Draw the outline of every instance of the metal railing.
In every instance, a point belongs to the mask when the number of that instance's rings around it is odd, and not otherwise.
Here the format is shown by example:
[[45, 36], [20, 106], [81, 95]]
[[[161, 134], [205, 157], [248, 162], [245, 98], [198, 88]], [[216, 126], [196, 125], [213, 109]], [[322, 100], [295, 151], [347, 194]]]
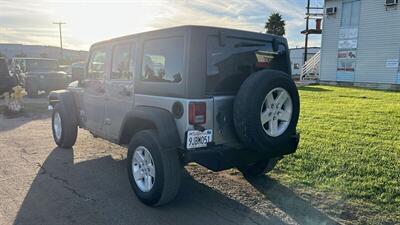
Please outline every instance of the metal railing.
[[311, 80], [318, 80], [319, 78], [320, 61], [321, 55], [321, 51], [318, 51], [317, 53], [308, 60], [307, 61], [303, 66], [302, 69], [300, 76], [300, 81]]

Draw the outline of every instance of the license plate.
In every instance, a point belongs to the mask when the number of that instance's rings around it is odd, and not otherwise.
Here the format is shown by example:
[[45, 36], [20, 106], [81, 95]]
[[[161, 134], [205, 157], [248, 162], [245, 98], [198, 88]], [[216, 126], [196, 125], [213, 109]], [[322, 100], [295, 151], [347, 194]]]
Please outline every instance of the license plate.
[[211, 142], [212, 142], [212, 129], [209, 129], [204, 131], [192, 130], [188, 131], [187, 135], [186, 146], [187, 149], [192, 149], [196, 148], [207, 147], [207, 144]]

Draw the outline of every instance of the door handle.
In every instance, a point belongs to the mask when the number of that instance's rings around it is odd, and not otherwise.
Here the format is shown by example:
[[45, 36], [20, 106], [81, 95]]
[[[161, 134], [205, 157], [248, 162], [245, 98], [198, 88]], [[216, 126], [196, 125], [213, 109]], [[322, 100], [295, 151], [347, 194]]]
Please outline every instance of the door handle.
[[121, 95], [127, 96], [131, 96], [132, 95], [132, 91], [131, 91], [124, 87], [119, 93]]

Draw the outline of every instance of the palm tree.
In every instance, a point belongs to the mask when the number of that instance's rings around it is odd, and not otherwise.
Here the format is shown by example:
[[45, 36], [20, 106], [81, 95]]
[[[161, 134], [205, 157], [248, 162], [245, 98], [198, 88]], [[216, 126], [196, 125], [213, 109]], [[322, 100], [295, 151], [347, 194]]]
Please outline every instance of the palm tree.
[[274, 12], [276, 13], [272, 13], [269, 18], [265, 25], [266, 33], [273, 34], [280, 36], [286, 35], [285, 34], [285, 22], [282, 18], [282, 15], [278, 14], [280, 13]]

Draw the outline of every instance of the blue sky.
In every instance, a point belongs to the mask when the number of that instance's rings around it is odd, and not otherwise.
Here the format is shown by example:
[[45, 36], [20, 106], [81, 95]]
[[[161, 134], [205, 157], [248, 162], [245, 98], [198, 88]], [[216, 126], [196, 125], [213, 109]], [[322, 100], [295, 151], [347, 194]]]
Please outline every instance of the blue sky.
[[[79, 0], [0, 0], [0, 43], [13, 43], [51, 45], [58, 46], [59, 42], [58, 35], [58, 26], [51, 24], [55, 21], [62, 21], [68, 23], [63, 28], [63, 45], [67, 48], [87, 50], [92, 43], [102, 40], [124, 35], [161, 28], [189, 24], [217, 26], [260, 32], [264, 31], [264, 25], [267, 18], [272, 12], [280, 12], [286, 21], [286, 34], [290, 47], [304, 46], [304, 36], [299, 33], [305, 26], [304, 16], [306, 0], [228, 0], [224, 1], [200, 0], [169, 1], [165, 0], [149, 0], [145, 1], [133, 0]], [[310, 45], [319, 46], [321, 38], [317, 35], [310, 38]], [[311, 0], [312, 4], [322, 6], [324, 0]]]

